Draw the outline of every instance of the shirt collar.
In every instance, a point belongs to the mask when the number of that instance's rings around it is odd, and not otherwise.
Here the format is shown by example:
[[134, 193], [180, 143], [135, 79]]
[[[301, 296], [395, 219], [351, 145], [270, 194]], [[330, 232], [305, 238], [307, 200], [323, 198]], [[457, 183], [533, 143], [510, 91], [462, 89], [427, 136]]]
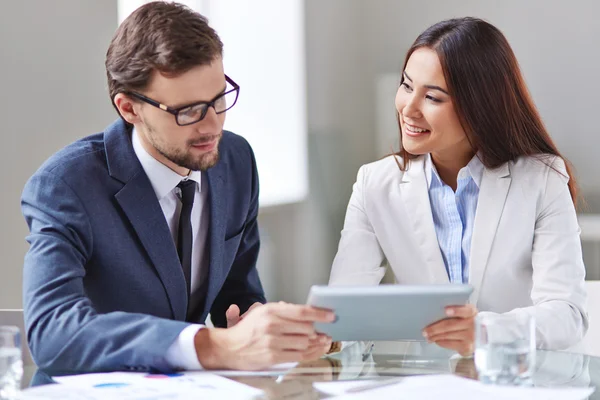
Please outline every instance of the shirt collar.
[[135, 127], [132, 132], [132, 142], [134, 151], [149, 179], [159, 201], [170, 192], [185, 178], [193, 180], [197, 182], [198, 190], [201, 190], [201, 175], [200, 171], [192, 171], [186, 178], [180, 175], [157, 160], [146, 151], [142, 145]]
[[[484, 166], [481, 162], [477, 154], [470, 160], [470, 161], [467, 165], [460, 170], [458, 175], [458, 179], [462, 179], [470, 176], [478, 187], [480, 187], [483, 174]], [[428, 188], [432, 187], [431, 186], [434, 175], [438, 182], [442, 182], [433, 163], [431, 158], [431, 154], [425, 154], [425, 171]]]

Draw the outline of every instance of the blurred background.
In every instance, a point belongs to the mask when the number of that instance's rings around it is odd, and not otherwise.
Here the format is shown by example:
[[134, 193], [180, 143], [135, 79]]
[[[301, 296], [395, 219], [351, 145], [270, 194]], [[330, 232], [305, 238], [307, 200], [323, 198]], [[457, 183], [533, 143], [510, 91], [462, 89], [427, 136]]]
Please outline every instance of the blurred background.
[[[486, 19], [504, 31], [517, 56], [534, 99], [558, 147], [574, 165], [587, 203], [586, 214], [600, 213], [600, 171], [598, 160], [600, 136], [595, 118], [599, 108], [600, 25], [596, 21], [600, 6], [595, 0], [527, 0], [482, 1], [477, 0], [302, 0], [199, 0], [186, 2], [206, 14], [225, 42], [225, 70], [237, 72], [241, 84], [240, 103], [227, 114], [230, 127], [250, 141], [256, 151], [261, 179], [261, 211], [259, 216], [263, 246], [258, 266], [269, 300], [304, 302], [311, 284], [327, 283], [347, 204], [358, 168], [387, 154], [398, 146], [393, 100], [405, 52], [418, 34], [431, 24], [451, 17], [474, 16]], [[110, 0], [4, 0], [0, 14], [0, 105], [1, 137], [5, 144], [0, 166], [2, 181], [0, 239], [2, 262], [0, 277], [0, 308], [21, 308], [21, 274], [27, 228], [20, 212], [19, 198], [24, 184], [46, 158], [71, 141], [102, 130], [117, 117], [107, 95], [104, 62], [105, 52], [121, 17], [144, 1]], [[600, 227], [590, 215], [582, 217], [584, 256], [589, 279], [600, 279]]]

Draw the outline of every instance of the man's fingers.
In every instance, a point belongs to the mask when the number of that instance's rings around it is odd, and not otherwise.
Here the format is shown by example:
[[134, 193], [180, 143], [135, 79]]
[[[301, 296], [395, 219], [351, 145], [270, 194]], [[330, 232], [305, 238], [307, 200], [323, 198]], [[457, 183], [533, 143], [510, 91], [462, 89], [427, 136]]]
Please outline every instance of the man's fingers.
[[270, 320], [267, 322], [266, 333], [277, 335], [303, 335], [314, 339], [317, 335], [314, 329], [313, 323], [311, 322], [294, 321], [276, 316], [269, 316]]
[[304, 360], [313, 360], [317, 359], [321, 357], [327, 353], [331, 347], [332, 339], [328, 336], [323, 334], [319, 334], [319, 337], [310, 341], [310, 345], [305, 351], [303, 357]]
[[447, 317], [466, 318], [471, 318], [476, 315], [478, 311], [476, 307], [472, 304], [468, 304], [463, 306], [450, 306], [445, 309]]
[[312, 351], [325, 348], [329, 342], [330, 347], [331, 339], [325, 335], [321, 336], [314, 340], [312, 340], [305, 335], [283, 335], [278, 337], [274, 343], [278, 349], [285, 350]]
[[330, 347], [330, 343], [329, 341], [329, 346], [320, 346], [312, 347], [305, 351], [302, 356], [304, 361], [316, 360], [326, 354], [329, 347]]
[[277, 350], [293, 350], [302, 351], [308, 348], [310, 343], [310, 339], [305, 335], [283, 335], [279, 336], [274, 340], [273, 344]]
[[331, 336], [330, 338], [327, 334], [321, 333], [317, 333], [316, 337], [315, 337], [311, 339], [311, 343], [322, 343], [326, 341], [331, 341]]
[[270, 304], [269, 311], [274, 313], [284, 318], [291, 320], [313, 322], [333, 322], [335, 319], [335, 314], [330, 310], [323, 309], [305, 305], [301, 305], [282, 303], [278, 303], [276, 304]]
[[240, 317], [239, 315], [240, 311], [239, 307], [234, 304], [230, 306], [226, 312], [227, 325], [230, 327], [234, 325], [239, 321]]
[[329, 351], [330, 347], [331, 349], [332, 338], [324, 334], [319, 333], [317, 337], [310, 339], [309, 344], [309, 348], [313, 348], [317, 349], [322, 348], [326, 350], [324, 351]]
[[233, 304], [227, 309], [226, 314], [226, 316], [229, 317], [239, 317], [240, 311], [239, 307], [235, 304]]
[[325, 347], [330, 347], [326, 344], [313, 347], [311, 346], [305, 349], [297, 350], [290, 349], [280, 350], [274, 350], [271, 358], [270, 359], [269, 366], [271, 365], [284, 363], [306, 361], [315, 360], [323, 356], [326, 352]]

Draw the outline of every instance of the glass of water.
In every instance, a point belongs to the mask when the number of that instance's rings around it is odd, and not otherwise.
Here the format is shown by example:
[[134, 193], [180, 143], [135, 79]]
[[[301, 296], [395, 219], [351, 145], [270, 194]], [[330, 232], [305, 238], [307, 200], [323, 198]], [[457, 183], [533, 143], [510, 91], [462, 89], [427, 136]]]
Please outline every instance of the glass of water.
[[23, 371], [21, 345], [20, 333], [18, 328], [14, 326], [0, 326], [0, 399], [16, 399], [20, 397], [21, 382]]
[[481, 313], [476, 317], [475, 358], [475, 364], [480, 381], [485, 383], [511, 385], [530, 385], [535, 362], [536, 343], [535, 332], [535, 321], [533, 316], [522, 313], [518, 314], [503, 314]]

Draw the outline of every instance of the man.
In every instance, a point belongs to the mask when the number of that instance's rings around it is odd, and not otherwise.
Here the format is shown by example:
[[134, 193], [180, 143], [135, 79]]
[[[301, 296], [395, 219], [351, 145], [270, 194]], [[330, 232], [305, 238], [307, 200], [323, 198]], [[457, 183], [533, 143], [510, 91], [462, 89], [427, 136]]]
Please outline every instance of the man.
[[[333, 313], [304, 306], [279, 303], [260, 306], [265, 300], [255, 265], [259, 249], [258, 222], [258, 178], [253, 152], [244, 138], [222, 130], [226, 111], [236, 103], [239, 86], [223, 72], [221, 41], [204, 17], [179, 4], [154, 2], [137, 9], [118, 29], [107, 52], [106, 65], [110, 98], [121, 118], [101, 133], [79, 140], [51, 157], [28, 182], [22, 195], [22, 210], [31, 231], [24, 269], [24, 307], [28, 340], [34, 360], [40, 368], [60, 371], [208, 369], [216, 368], [255, 369], [278, 363], [318, 358], [330, 348], [330, 338], [316, 333], [312, 323], [333, 321]], [[210, 311], [215, 329], [201, 326]]]

